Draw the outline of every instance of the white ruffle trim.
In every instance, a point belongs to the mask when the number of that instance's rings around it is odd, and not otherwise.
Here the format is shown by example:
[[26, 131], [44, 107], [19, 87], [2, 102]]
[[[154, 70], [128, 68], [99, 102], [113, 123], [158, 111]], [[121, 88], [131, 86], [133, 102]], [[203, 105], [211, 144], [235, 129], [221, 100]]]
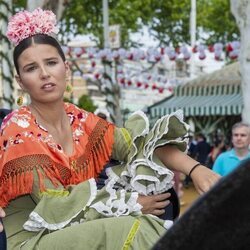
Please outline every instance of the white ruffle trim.
[[55, 224], [51, 224], [47, 222], [37, 213], [33, 211], [34, 212], [31, 212], [29, 216], [29, 220], [25, 222], [25, 223], [23, 226], [24, 229], [28, 231], [39, 231], [45, 228], [49, 229], [50, 230], [58, 230], [64, 227], [68, 224], [69, 224], [71, 220], [77, 216], [81, 211], [78, 212], [78, 213], [68, 220], [60, 223]]
[[[97, 188], [95, 180], [92, 178], [88, 180], [88, 181], [90, 185], [90, 195], [89, 199], [84, 208], [79, 211], [68, 220], [59, 223], [53, 224], [49, 223], [36, 212], [34, 212], [34, 211], [30, 213], [28, 221], [25, 222], [23, 226], [24, 229], [28, 231], [32, 231], [36, 232], [46, 228], [50, 230], [58, 230], [63, 228], [68, 224], [69, 224], [71, 220], [78, 216], [78, 214], [85, 210], [86, 206], [88, 206], [92, 203], [95, 198], [97, 194]], [[73, 222], [72, 226], [74, 224]]]
[[171, 220], [165, 220], [164, 225], [163, 224], [164, 228], [169, 229], [172, 227], [173, 223], [173, 221]]
[[97, 212], [107, 217], [116, 217], [128, 215], [132, 213], [140, 214], [141, 212], [142, 206], [138, 203], [137, 202], [138, 194], [137, 192], [133, 192], [129, 195], [131, 195], [129, 199], [126, 204], [125, 197], [126, 199], [126, 192], [124, 189], [119, 191], [120, 193], [120, 198], [118, 198], [116, 192], [117, 192], [113, 187], [115, 183], [115, 180], [113, 180], [109, 182], [105, 188], [106, 190], [110, 195], [109, 199], [105, 203], [101, 201], [98, 202], [91, 205], [90, 208], [94, 208]]
[[[157, 121], [154, 125], [152, 129], [155, 133], [155, 134], [154, 138], [149, 138], [148, 143], [144, 145], [143, 151], [143, 155], [151, 161], [152, 161], [153, 152], [157, 147], [173, 143], [179, 143], [188, 142], [188, 139], [186, 138], [181, 137], [166, 141], [160, 144], [157, 144], [157, 141], [160, 140], [163, 135], [168, 133], [169, 127], [170, 118], [172, 117], [176, 117], [179, 121], [186, 129], [188, 132], [189, 126], [189, 125], [184, 122], [183, 119], [183, 111], [181, 110], [177, 110], [177, 111], [169, 115], [164, 116]], [[160, 133], [160, 126], [163, 120], [164, 120], [166, 119], [165, 129], [164, 131]], [[185, 137], [189, 136], [187, 132], [185, 136], [184, 136]], [[155, 170], [158, 171], [158, 168], [157, 166]]]
[[[138, 175], [134, 178], [132, 179], [130, 184], [133, 190], [139, 190], [138, 192], [141, 194], [145, 195], [153, 193], [156, 194], [158, 194], [166, 191], [173, 187], [174, 183], [173, 178], [174, 174], [173, 173], [170, 175], [166, 175], [166, 177], [161, 181], [155, 176], [142, 175]], [[146, 186], [140, 183], [141, 180], [147, 180], [154, 183], [152, 183]]]
[[133, 153], [135, 154], [130, 157], [133, 158], [135, 157], [138, 152], [138, 150], [134, 142], [138, 137], [146, 136], [149, 132], [149, 122], [148, 118], [144, 112], [139, 110], [139, 111], [134, 112], [129, 118], [130, 119], [132, 119], [133, 116], [137, 116], [136, 115], [141, 117], [144, 121], [146, 125], [145, 126], [144, 130], [140, 133], [139, 133], [133, 138], [132, 147], [134, 147], [135, 152]]
[[[164, 220], [163, 227], [166, 229], [170, 229], [172, 226], [174, 222], [172, 221], [174, 220]], [[158, 220], [160, 218], [155, 215], [149, 214], [148, 214], [148, 216], [152, 217]]]
[[[158, 194], [164, 192], [173, 187], [174, 183], [173, 179], [174, 175], [174, 173], [168, 169], [164, 167], [164, 168], [154, 163], [150, 162], [151, 163], [148, 163], [147, 167], [152, 167], [152, 164], [154, 164], [158, 167], [160, 167], [164, 170], [158, 175], [165, 175], [165, 177], [160, 181], [159, 177], [158, 179], [157, 173], [155, 176], [151, 175], [139, 175], [135, 173], [132, 177], [129, 175], [127, 171], [123, 171], [119, 177], [117, 174], [111, 169], [113, 168], [108, 168], [106, 171], [108, 178], [105, 183], [106, 185], [109, 184], [113, 183], [114, 186], [117, 183], [122, 185], [126, 191], [135, 191], [139, 193], [140, 194], [146, 195], [151, 194]], [[140, 181], [149, 181], [153, 183], [151, 183], [146, 186], [140, 183]], [[146, 165], [142, 163], [138, 163], [136, 164], [132, 164], [131, 168], [135, 168], [136, 170], [137, 165]]]
[[148, 118], [144, 112], [140, 110], [138, 111], [136, 111], [129, 116], [129, 119], [132, 118], [132, 117], [137, 115], [142, 117], [146, 124], [145, 128], [141, 133], [136, 136], [136, 138], [142, 136], [146, 136], [144, 135], [148, 134], [149, 130], [149, 122]]

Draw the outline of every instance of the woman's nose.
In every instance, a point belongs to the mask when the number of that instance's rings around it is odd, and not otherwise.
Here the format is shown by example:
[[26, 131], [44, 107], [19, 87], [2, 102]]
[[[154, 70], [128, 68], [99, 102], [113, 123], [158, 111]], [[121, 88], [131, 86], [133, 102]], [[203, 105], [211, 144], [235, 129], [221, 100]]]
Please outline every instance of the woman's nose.
[[40, 74], [41, 78], [48, 78], [49, 77], [49, 73], [47, 69], [45, 68], [47, 67], [41, 66], [41, 70]]

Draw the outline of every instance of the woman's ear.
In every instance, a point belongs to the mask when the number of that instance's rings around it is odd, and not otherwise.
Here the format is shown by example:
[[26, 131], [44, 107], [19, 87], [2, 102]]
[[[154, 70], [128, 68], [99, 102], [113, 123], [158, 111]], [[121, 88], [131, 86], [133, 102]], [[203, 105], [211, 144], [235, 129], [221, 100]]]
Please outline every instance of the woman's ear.
[[17, 82], [21, 88], [22, 89], [24, 89], [24, 87], [22, 83], [21, 79], [19, 75], [15, 75], [15, 78]]
[[70, 69], [69, 63], [70, 62], [66, 61], [65, 62], [66, 76], [68, 77], [70, 74], [71, 70]]

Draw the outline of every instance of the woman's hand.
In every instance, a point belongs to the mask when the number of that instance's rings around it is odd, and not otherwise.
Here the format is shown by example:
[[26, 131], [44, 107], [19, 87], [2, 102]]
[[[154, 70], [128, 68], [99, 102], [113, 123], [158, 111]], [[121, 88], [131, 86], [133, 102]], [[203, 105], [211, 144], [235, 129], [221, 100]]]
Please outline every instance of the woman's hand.
[[202, 194], [206, 192], [219, 180], [221, 176], [214, 172], [208, 168], [202, 165], [199, 165], [199, 166], [195, 168], [190, 177], [191, 177], [194, 185], [199, 194]]
[[[1, 218], [5, 217], [5, 213], [3, 209], [0, 207], [0, 218]], [[0, 221], [0, 232], [4, 231], [3, 230], [3, 226]]]
[[158, 216], [164, 214], [165, 212], [165, 208], [170, 202], [171, 201], [167, 200], [171, 195], [170, 193], [162, 193], [164, 194], [155, 195], [151, 195], [147, 196], [139, 195], [137, 201], [143, 207], [140, 211], [144, 214], [150, 214]]

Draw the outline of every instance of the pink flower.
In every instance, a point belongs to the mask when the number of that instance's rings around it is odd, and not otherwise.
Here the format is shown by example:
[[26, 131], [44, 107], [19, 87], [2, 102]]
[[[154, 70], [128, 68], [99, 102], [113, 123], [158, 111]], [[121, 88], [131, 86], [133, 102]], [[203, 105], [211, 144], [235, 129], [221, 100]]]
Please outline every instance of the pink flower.
[[42, 10], [41, 8], [37, 8], [32, 12], [26, 11], [26, 10], [19, 12], [12, 17], [10, 18], [7, 30], [7, 36], [10, 41], [15, 45], [17, 45], [23, 40], [31, 36], [38, 34], [44, 34], [48, 35], [57, 34], [59, 30], [56, 26], [56, 18], [55, 14], [51, 11], [47, 10]]

